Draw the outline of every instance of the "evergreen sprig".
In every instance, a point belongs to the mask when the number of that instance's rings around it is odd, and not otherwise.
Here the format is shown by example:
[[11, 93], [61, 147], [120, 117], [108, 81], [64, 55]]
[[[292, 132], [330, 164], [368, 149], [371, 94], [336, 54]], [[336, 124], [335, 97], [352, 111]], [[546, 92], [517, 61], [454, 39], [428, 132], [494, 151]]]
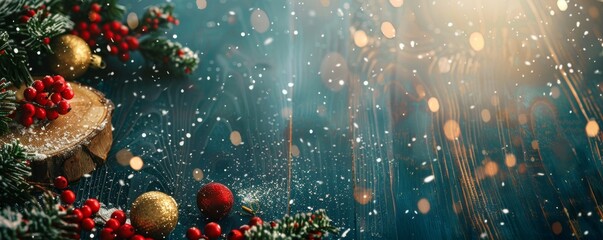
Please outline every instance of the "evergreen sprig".
[[25, 149], [16, 141], [9, 144], [4, 144], [0, 149], [0, 207], [5, 207], [16, 203], [20, 203], [31, 199], [30, 191], [32, 187], [25, 179], [31, 175], [31, 169], [26, 162], [26, 159], [31, 155], [25, 151]]
[[166, 66], [167, 70], [180, 74], [182, 73], [189, 74], [195, 70], [199, 63], [198, 54], [187, 47], [183, 47], [180, 43], [172, 41], [164, 37], [155, 36], [151, 36], [141, 41], [139, 50], [145, 59], [163, 66]]
[[300, 213], [293, 216], [286, 216], [282, 219], [271, 223], [265, 223], [259, 226], [255, 226], [245, 233], [247, 239], [256, 240], [265, 239], [281, 239], [285, 240], [302, 239], [319, 239], [330, 234], [337, 234], [339, 230], [335, 227], [331, 225], [332, 221], [327, 215], [325, 210], [321, 209], [312, 213]]
[[8, 207], [0, 211], [0, 239], [55, 239], [60, 240], [72, 239], [76, 234], [77, 225], [68, 222], [69, 215], [64, 211], [59, 210], [59, 205], [58, 200], [49, 194], [44, 194], [41, 199], [28, 202], [23, 209], [17, 210]]
[[68, 29], [72, 28], [73, 24], [69, 17], [58, 11], [59, 9], [54, 7], [59, 0], [4, 0], [0, 2], [0, 30], [0, 76], [4, 77], [18, 87], [24, 84], [29, 85], [32, 81], [29, 70], [28, 54], [35, 54], [40, 57], [42, 53], [49, 52], [50, 48], [47, 44], [48, 40], [53, 37], [63, 33]]
[[6, 133], [8, 130], [8, 123], [13, 120], [9, 116], [16, 108], [17, 106], [15, 92], [7, 88], [12, 84], [4, 79], [0, 79], [0, 135]]

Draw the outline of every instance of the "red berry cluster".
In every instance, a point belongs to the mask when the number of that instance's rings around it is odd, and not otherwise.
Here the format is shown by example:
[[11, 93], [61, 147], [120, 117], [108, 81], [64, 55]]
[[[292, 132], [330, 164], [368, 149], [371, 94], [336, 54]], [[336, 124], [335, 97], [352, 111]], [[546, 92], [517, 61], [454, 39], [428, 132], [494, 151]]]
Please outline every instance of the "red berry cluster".
[[[61, 208], [63, 209], [67, 208], [68, 217], [68, 221], [69, 221], [78, 225], [78, 229], [82, 229], [90, 231], [94, 228], [96, 224], [93, 218], [96, 213], [100, 210], [100, 202], [93, 198], [87, 199], [84, 204], [84, 205], [79, 208], [72, 206], [76, 199], [76, 195], [73, 191], [66, 189], [68, 186], [68, 181], [64, 176], [60, 176], [55, 178], [53, 182], [56, 188], [62, 190], [60, 194], [61, 202], [66, 206]], [[80, 235], [76, 232], [73, 236], [75, 240], [76, 239], [80, 239]]]
[[[118, 55], [120, 60], [125, 62], [130, 59], [130, 52], [139, 49], [139, 40], [135, 36], [129, 35], [130, 31], [128, 27], [120, 22], [115, 20], [102, 22], [102, 18], [100, 12], [102, 9], [101, 5], [93, 2], [88, 10], [87, 18], [77, 23], [71, 33], [80, 37], [87, 42], [90, 47], [101, 46], [101, 42], [107, 45], [102, 44], [102, 46], [106, 46], [110, 55]], [[82, 11], [81, 5], [74, 5], [72, 9], [76, 14]]]
[[43, 11], [47, 8], [46, 7], [45, 5], [42, 5], [37, 8], [32, 8], [26, 5], [26, 6], [22, 7], [24, 8], [23, 16], [22, 14], [19, 18], [19, 21], [22, 23], [27, 23], [33, 17], [38, 14], [42, 14], [41, 16], [44, 18], [49, 16], [51, 14], [47, 11]]
[[[188, 229], [186, 235], [187, 239], [192, 240], [198, 240], [202, 239], [207, 240], [211, 240], [216, 239], [220, 237], [222, 233], [220, 225], [214, 222], [211, 222], [205, 225], [204, 230], [205, 234], [202, 234], [201, 230], [196, 227], [192, 227]], [[263, 220], [256, 216], [249, 220], [248, 224], [240, 226], [238, 229], [234, 229], [230, 231], [226, 237], [227, 240], [245, 240], [245, 234], [250, 228], [254, 226], [258, 226], [263, 224]]]
[[[96, 223], [93, 218], [96, 213], [100, 210], [101, 206], [99, 201], [93, 198], [87, 199], [82, 207], [78, 208], [72, 206], [75, 201], [76, 197], [75, 193], [73, 191], [66, 189], [68, 186], [68, 182], [66, 178], [61, 175], [53, 180], [54, 186], [61, 191], [60, 196], [61, 202], [65, 205], [68, 210], [66, 210], [69, 215], [68, 220], [72, 223], [78, 224], [77, 233], [74, 234], [74, 239], [80, 239], [79, 230], [91, 231], [95, 231]], [[110, 219], [106, 221], [103, 228], [98, 233], [101, 240], [111, 240], [115, 239], [134, 240], [152, 240], [152, 238], [146, 238], [143, 236], [135, 233], [134, 227], [126, 222], [127, 217], [124, 211], [120, 210], [115, 210], [111, 215]]]
[[142, 20], [142, 23], [139, 29], [141, 33], [146, 33], [157, 30], [163, 25], [171, 23], [175, 25], [179, 25], [179, 20], [173, 16], [171, 11], [164, 12], [161, 8], [157, 7], [151, 7], [144, 16]]
[[116, 210], [111, 214], [111, 218], [105, 222], [104, 228], [100, 232], [100, 239], [103, 240], [123, 239], [136, 240], [152, 240], [152, 238], [146, 238], [140, 234], [136, 234], [134, 227], [126, 222], [126, 214], [121, 210]]
[[52, 121], [56, 119], [61, 115], [67, 114], [72, 109], [68, 101], [74, 97], [74, 93], [70, 85], [66, 83], [65, 79], [59, 75], [54, 76], [46, 76], [40, 80], [35, 80], [32, 85], [24, 90], [24, 98], [23, 102], [16, 111], [13, 112], [10, 116], [26, 127], [32, 126], [35, 118], [41, 121], [47, 120]]

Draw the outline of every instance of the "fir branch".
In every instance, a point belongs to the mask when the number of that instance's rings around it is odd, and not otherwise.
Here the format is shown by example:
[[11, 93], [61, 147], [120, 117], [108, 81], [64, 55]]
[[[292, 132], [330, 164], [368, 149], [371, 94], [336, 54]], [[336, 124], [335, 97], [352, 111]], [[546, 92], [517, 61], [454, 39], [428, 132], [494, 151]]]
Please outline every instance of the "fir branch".
[[66, 221], [69, 217], [65, 211], [59, 210], [59, 204], [57, 200], [49, 194], [44, 194], [40, 200], [29, 202], [25, 208], [19, 211], [10, 208], [6, 208], [0, 211], [0, 239], [56, 239], [60, 240], [65, 239], [70, 239], [76, 234], [77, 224], [71, 224]]
[[199, 63], [198, 53], [192, 51], [187, 47], [183, 47], [180, 43], [172, 41], [163, 37], [152, 36], [141, 41], [140, 46], [140, 51], [144, 58], [150, 61], [166, 67], [168, 71], [171, 71], [180, 74], [184, 73], [189, 74], [195, 70]]
[[68, 16], [60, 14], [52, 14], [48, 16], [44, 16], [44, 14], [38, 13], [22, 26], [23, 30], [16, 33], [24, 39], [22, 43], [25, 48], [35, 51], [42, 49], [52, 52], [49, 46], [43, 42], [45, 38], [49, 38], [49, 39], [64, 33], [68, 29], [73, 28], [73, 23]]
[[4, 144], [0, 149], [0, 206], [5, 207], [10, 204], [19, 203], [31, 199], [30, 192], [31, 186], [25, 179], [31, 175], [31, 169], [26, 162], [26, 158], [30, 156], [20, 144], [16, 141], [9, 144]]
[[173, 27], [173, 25], [179, 25], [179, 20], [175, 18], [173, 13], [174, 7], [172, 4], [164, 4], [157, 6], [152, 6], [148, 8], [143, 15], [138, 26], [135, 31], [142, 34], [147, 34], [155, 32], [162, 30], [164, 31]]
[[4, 31], [0, 31], [0, 76], [4, 77], [15, 86], [19, 87], [24, 84], [29, 86], [33, 81], [28, 69], [27, 55], [25, 51], [22, 49], [14, 47], [14, 41], [10, 38], [8, 33]]
[[325, 210], [321, 209], [313, 213], [305, 213], [297, 214], [294, 216], [286, 216], [282, 219], [271, 223], [265, 223], [259, 226], [255, 226], [245, 233], [247, 239], [253, 240], [256, 239], [292, 239], [319, 239], [331, 233], [333, 234], [337, 234], [339, 230], [335, 227], [331, 225], [332, 222], [326, 214]]
[[16, 97], [15, 92], [7, 89], [12, 84], [5, 79], [1, 79], [0, 82], [0, 135], [6, 133], [8, 130], [8, 123], [13, 120], [8, 116], [17, 108]]

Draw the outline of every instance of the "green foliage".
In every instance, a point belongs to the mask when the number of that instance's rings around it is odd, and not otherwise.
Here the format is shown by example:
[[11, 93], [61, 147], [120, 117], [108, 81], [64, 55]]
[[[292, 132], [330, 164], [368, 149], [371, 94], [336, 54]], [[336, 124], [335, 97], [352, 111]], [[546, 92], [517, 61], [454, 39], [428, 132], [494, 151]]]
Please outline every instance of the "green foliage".
[[145, 38], [140, 44], [140, 51], [145, 58], [150, 61], [166, 67], [168, 71], [180, 74], [184, 73], [188, 74], [195, 70], [199, 63], [199, 59], [197, 53], [193, 52], [187, 47], [183, 47], [180, 43], [172, 41], [163, 37], [151, 36], [149, 38]]
[[12, 84], [4, 79], [0, 79], [0, 134], [5, 134], [8, 130], [8, 123], [13, 120], [8, 117], [17, 107], [16, 100], [15, 92], [7, 89]]
[[[41, 54], [48, 53], [51, 49], [44, 43], [44, 39], [53, 37], [63, 33], [68, 29], [72, 28], [73, 24], [68, 16], [62, 14], [54, 7], [59, 0], [4, 0], [0, 2], [0, 30], [0, 76], [5, 78], [16, 86], [31, 84], [32, 80], [29, 71], [28, 55], [32, 55], [41, 56]], [[34, 15], [25, 20], [23, 18], [29, 10], [35, 11]]]
[[338, 229], [330, 224], [333, 223], [326, 214], [325, 210], [319, 210], [313, 213], [301, 213], [294, 216], [286, 216], [282, 219], [272, 223], [265, 223], [260, 226], [255, 226], [245, 233], [247, 239], [253, 240], [276, 239], [283, 239], [287, 240], [300, 239], [319, 239], [326, 236], [329, 234], [338, 234]]
[[20, 144], [16, 141], [10, 144], [4, 144], [0, 149], [0, 207], [5, 207], [17, 203], [21, 203], [27, 200], [31, 199], [30, 191], [32, 187], [25, 179], [31, 175], [31, 170], [26, 162], [26, 158], [30, 156]]
[[44, 194], [41, 199], [28, 202], [25, 208], [18, 211], [10, 208], [4, 208], [0, 213], [0, 239], [56, 239], [58, 240], [69, 239], [76, 234], [76, 225], [67, 222], [68, 214], [64, 211], [60, 211], [58, 201], [49, 194]]

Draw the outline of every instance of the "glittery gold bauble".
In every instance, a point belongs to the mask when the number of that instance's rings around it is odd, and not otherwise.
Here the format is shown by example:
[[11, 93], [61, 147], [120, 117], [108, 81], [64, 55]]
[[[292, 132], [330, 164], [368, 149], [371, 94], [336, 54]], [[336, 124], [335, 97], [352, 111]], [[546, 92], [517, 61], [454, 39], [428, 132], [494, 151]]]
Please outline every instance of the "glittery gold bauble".
[[170, 196], [164, 193], [156, 191], [152, 191], [143, 194], [136, 199], [131, 206], [130, 213], [131, 224], [135, 227], [136, 230], [144, 235], [159, 239], [167, 237], [172, 232], [176, 226], [178, 221], [178, 207], [176, 201]]
[[89, 67], [98, 68], [104, 68], [105, 66], [100, 56], [92, 54], [89, 46], [84, 40], [77, 36], [69, 34], [65, 34], [53, 39], [50, 45], [53, 52], [49, 59], [51, 70], [67, 79], [74, 79], [82, 75], [87, 71]]

